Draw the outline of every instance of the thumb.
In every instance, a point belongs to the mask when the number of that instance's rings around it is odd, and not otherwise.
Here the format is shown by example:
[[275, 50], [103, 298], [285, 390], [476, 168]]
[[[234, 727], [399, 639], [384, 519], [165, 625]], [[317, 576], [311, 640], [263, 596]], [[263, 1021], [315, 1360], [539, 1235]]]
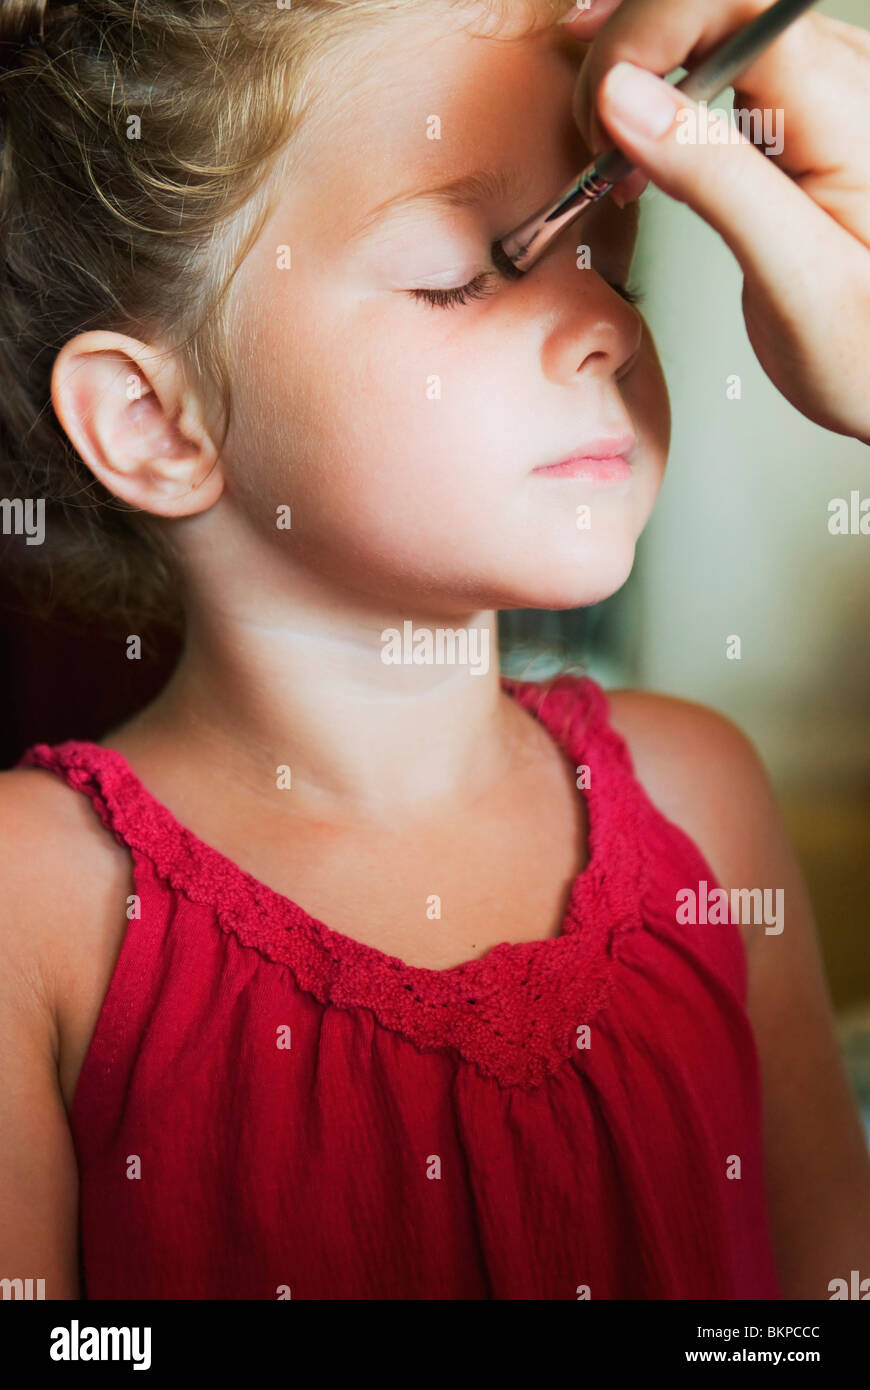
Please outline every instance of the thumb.
[[[647, 178], [676, 200], [686, 203], [720, 233], [745, 269], [763, 275], [777, 264], [779, 279], [785, 268], [783, 260], [806, 261], [805, 237], [814, 212], [824, 216], [791, 179], [747, 139], [729, 118], [698, 105], [674, 86], [646, 70], [621, 60], [610, 69], [598, 89], [598, 114], [614, 142]], [[638, 195], [640, 178], [632, 174], [626, 181], [628, 194]]]

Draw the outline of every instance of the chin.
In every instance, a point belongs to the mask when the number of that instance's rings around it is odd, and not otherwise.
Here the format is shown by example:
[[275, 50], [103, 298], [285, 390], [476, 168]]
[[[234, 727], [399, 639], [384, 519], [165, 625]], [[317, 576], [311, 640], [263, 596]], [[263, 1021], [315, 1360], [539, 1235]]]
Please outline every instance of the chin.
[[633, 568], [635, 556], [635, 541], [626, 537], [611, 537], [585, 550], [581, 561], [576, 551], [570, 556], [552, 553], [528, 558], [535, 566], [535, 573], [524, 576], [510, 602], [498, 604], [502, 608], [535, 608], [554, 611], [591, 606], [611, 597], [625, 584]]

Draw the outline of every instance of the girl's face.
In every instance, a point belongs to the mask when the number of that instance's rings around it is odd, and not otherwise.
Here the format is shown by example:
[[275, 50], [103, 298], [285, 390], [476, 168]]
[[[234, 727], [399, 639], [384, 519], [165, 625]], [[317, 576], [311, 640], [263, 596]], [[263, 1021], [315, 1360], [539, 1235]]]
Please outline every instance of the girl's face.
[[[638, 312], [607, 283], [625, 284], [636, 238], [637, 206], [620, 211], [608, 197], [564, 232], [523, 280], [504, 281], [492, 270], [489, 247], [555, 196], [589, 159], [570, 111], [581, 51], [559, 26], [513, 41], [472, 36], [440, 7], [423, 18], [400, 16], [348, 44], [333, 70], [338, 98], [305, 130], [292, 177], [233, 284], [235, 368], [233, 420], [224, 457], [227, 486], [219, 505], [235, 507], [289, 578], [300, 568], [361, 599], [405, 611], [465, 615], [489, 608], [578, 606], [601, 600], [623, 584], [661, 483], [670, 433], [666, 389], [651, 338]], [[535, 471], [628, 434], [630, 480], [605, 483]], [[423, 289], [442, 299], [481, 276], [472, 299], [446, 308], [426, 301]], [[276, 508], [291, 506], [291, 530], [276, 527]], [[577, 268], [580, 245], [588, 245], [592, 268]], [[423, 192], [456, 184], [453, 195]]]

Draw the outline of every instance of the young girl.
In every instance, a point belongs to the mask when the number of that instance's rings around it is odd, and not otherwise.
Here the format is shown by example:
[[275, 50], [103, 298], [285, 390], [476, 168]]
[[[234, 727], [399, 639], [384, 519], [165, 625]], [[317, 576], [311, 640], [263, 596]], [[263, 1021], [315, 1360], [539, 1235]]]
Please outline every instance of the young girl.
[[[579, 607], [602, 599], [623, 584], [662, 480], [670, 432], [666, 391], [651, 338], [626, 288], [638, 211], [605, 199], [520, 282], [499, 282], [488, 249], [589, 161], [571, 110], [582, 50], [554, 4], [294, 0], [293, 6], [95, 0], [72, 7], [17, 4], [3, 21], [2, 484], [8, 497], [48, 498], [45, 547], [29, 551], [76, 610], [124, 621], [119, 660], [133, 659], [155, 614], [184, 628], [184, 655], [159, 698], [98, 741], [35, 746], [0, 781], [3, 868], [0, 1021], [8, 1059], [0, 1085], [0, 1276], [45, 1278], [47, 1298], [278, 1299], [822, 1299], [855, 1268], [870, 1276], [870, 1165], [838, 1051], [805, 889], [753, 745], [718, 713], [677, 699], [602, 688], [569, 674], [546, 687], [501, 678], [495, 657], [498, 609]], [[757, 890], [785, 903], [779, 923], [733, 907]], [[731, 894], [725, 912], [686, 912], [721, 888]]]

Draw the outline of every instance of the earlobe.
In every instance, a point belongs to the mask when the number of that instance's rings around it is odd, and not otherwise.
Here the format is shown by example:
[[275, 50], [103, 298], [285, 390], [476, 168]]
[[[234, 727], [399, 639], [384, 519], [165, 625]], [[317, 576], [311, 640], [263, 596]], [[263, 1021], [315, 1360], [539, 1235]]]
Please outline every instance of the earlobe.
[[184, 516], [206, 511], [223, 492], [224, 474], [205, 422], [200, 401], [192, 394], [178, 360], [124, 335], [101, 330], [82, 334], [66, 343], [55, 361], [52, 377], [52, 402], [59, 421], [84, 462], [111, 493], [139, 509], [163, 516]]

